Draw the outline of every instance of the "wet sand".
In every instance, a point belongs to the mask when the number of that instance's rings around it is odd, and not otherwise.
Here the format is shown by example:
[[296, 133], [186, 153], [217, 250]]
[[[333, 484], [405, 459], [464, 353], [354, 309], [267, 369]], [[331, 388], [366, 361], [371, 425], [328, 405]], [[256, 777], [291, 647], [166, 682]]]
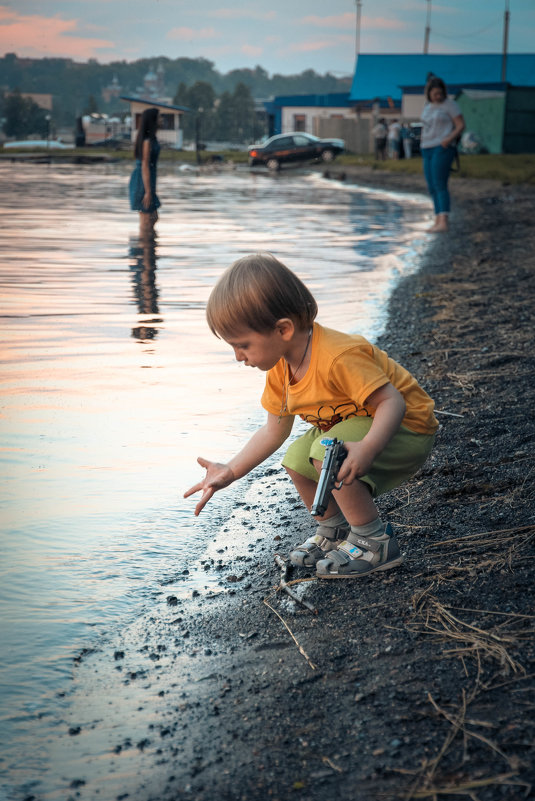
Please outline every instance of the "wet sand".
[[[388, 326], [379, 344], [414, 373], [436, 401], [441, 427], [433, 455], [414, 480], [379, 500], [381, 515], [394, 523], [406, 560], [403, 567], [354, 581], [319, 582], [305, 571], [294, 589], [316, 609], [314, 614], [275, 590], [280, 578], [273, 554], [286, 554], [313, 529], [278, 464], [259, 469], [243, 483], [243, 494], [232, 515], [214, 535], [215, 544], [202, 567], [219, 575], [220, 592], [183, 600], [162, 590], [168, 612], [124, 632], [120, 643], [107, 643], [99, 654], [81, 653], [75, 663], [76, 702], [66, 711], [65, 730], [55, 754], [64, 761], [66, 788], [81, 799], [106, 798], [213, 801], [408, 799], [461, 796], [487, 801], [531, 797], [535, 783], [533, 752], [533, 535], [535, 531], [533, 480], [534, 399], [533, 312], [535, 245], [533, 188], [452, 180], [453, 209], [451, 233], [437, 237], [420, 272], [403, 280], [392, 296]], [[343, 179], [411, 193], [423, 189], [423, 181], [410, 177], [344, 169]], [[114, 723], [127, 709], [132, 723], [127, 737], [117, 735]], [[217, 545], [221, 532], [236, 539], [233, 550]], [[96, 742], [102, 756], [88, 761], [86, 756]]]

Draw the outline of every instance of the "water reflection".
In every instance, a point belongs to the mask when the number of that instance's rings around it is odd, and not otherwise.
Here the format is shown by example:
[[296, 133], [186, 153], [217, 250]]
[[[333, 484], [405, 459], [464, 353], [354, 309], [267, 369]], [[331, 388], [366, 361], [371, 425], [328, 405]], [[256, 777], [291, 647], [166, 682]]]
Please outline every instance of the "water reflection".
[[[49, 786], [60, 786], [65, 769], [57, 754], [58, 695], [67, 688], [74, 654], [152, 612], [154, 598], [162, 600], [162, 588], [181, 576], [174, 594], [208, 586], [205, 571], [191, 567], [206, 556], [207, 532], [225, 539], [225, 522], [242, 487], [221, 496], [199, 521], [191, 516], [195, 500], [182, 501], [182, 491], [197, 481], [197, 454], [224, 461], [265, 418], [258, 402], [265, 381], [262, 373], [238, 367], [230, 348], [212, 336], [205, 322], [205, 305], [211, 289], [223, 270], [239, 256], [258, 250], [271, 251], [301, 277], [319, 300], [322, 324], [374, 338], [380, 330], [383, 304], [394, 278], [417, 261], [418, 230], [424, 225], [425, 208], [418, 199], [395, 200], [351, 186], [332, 184], [315, 175], [254, 176], [248, 173], [187, 175], [171, 167], [162, 171], [159, 185], [166, 200], [156, 240], [145, 242], [129, 237], [138, 224], [123, 197], [130, 165], [59, 167], [0, 163], [0, 178], [11, 191], [0, 196], [0, 287], [3, 303], [2, 403], [3, 540], [0, 546], [0, 603], [3, 607], [0, 665], [0, 724], [10, 745], [0, 766], [0, 799], [7, 774], [29, 763], [21, 749], [32, 755], [32, 777], [49, 768]], [[35, 743], [50, 742], [51, 757], [37, 753]], [[127, 726], [119, 706], [116, 732]], [[89, 758], [78, 755], [81, 771]], [[64, 797], [50, 790], [48, 800]], [[65, 735], [72, 747], [79, 739]], [[39, 719], [22, 719], [38, 711]]]
[[132, 336], [141, 342], [155, 339], [158, 334], [158, 325], [164, 321], [159, 315], [158, 298], [158, 290], [156, 280], [157, 252], [157, 242], [156, 237], [134, 237], [130, 239], [129, 249], [130, 267], [133, 290], [140, 316], [139, 325], [132, 329]]

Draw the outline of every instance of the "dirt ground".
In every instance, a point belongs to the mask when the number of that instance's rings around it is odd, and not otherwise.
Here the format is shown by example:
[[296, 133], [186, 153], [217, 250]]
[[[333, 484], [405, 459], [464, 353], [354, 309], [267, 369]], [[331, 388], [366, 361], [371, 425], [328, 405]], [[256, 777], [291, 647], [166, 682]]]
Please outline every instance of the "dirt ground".
[[[221, 583], [233, 591], [213, 600], [198, 598], [188, 626], [179, 606], [175, 626], [156, 626], [145, 634], [149, 651], [195, 650], [200, 657], [190, 662], [188, 691], [173, 692], [171, 661], [160, 665], [168, 674], [159, 709], [138, 746], [140, 758], [160, 767], [138, 789], [115, 796], [140, 801], [266, 801], [351, 799], [357, 801], [464, 798], [491, 801], [535, 798], [534, 723], [535, 653], [533, 635], [534, 438], [533, 285], [535, 261], [534, 188], [452, 180], [453, 210], [450, 234], [437, 236], [421, 272], [403, 280], [392, 297], [388, 327], [379, 344], [416, 375], [435, 401], [441, 426], [434, 452], [422, 471], [409, 483], [378, 500], [382, 517], [394, 523], [406, 559], [403, 567], [357, 580], [318, 582], [311, 573], [295, 573], [293, 589], [315, 609], [313, 613], [274, 588], [280, 580], [273, 553], [285, 553], [309, 532], [309, 522], [281, 469], [262, 470], [228, 525], [251, 531], [250, 549], [229, 561], [206, 560], [206, 571], [220, 570]], [[423, 190], [421, 179], [364, 170], [331, 170], [330, 178], [407, 191]]]

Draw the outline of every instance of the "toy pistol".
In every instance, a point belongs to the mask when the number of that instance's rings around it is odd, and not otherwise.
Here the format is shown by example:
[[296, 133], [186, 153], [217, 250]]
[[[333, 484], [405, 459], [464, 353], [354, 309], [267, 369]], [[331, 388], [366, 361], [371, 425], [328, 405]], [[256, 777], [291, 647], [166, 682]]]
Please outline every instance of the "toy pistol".
[[312, 516], [323, 516], [327, 508], [332, 490], [341, 488], [342, 482], [337, 486], [336, 479], [340, 468], [347, 455], [343, 441], [335, 439], [326, 438], [321, 440], [321, 444], [326, 448], [319, 479], [313, 503], [311, 509]]

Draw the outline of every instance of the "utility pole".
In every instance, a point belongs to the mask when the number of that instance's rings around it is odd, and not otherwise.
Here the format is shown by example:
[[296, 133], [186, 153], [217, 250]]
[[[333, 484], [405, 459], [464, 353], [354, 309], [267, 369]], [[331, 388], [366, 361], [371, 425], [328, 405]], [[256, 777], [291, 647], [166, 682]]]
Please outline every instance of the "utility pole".
[[360, 40], [361, 20], [361, 16], [362, 0], [356, 0], [356, 58], [358, 58], [360, 51]]
[[506, 0], [505, 6], [504, 19], [503, 51], [502, 60], [502, 64], [501, 81], [506, 82], [507, 60], [508, 38], [510, 13], [509, 12], [509, 0]]
[[430, 33], [430, 28], [431, 6], [431, 0], [427, 0], [427, 12], [425, 32], [423, 53], [428, 54], [429, 43]]

